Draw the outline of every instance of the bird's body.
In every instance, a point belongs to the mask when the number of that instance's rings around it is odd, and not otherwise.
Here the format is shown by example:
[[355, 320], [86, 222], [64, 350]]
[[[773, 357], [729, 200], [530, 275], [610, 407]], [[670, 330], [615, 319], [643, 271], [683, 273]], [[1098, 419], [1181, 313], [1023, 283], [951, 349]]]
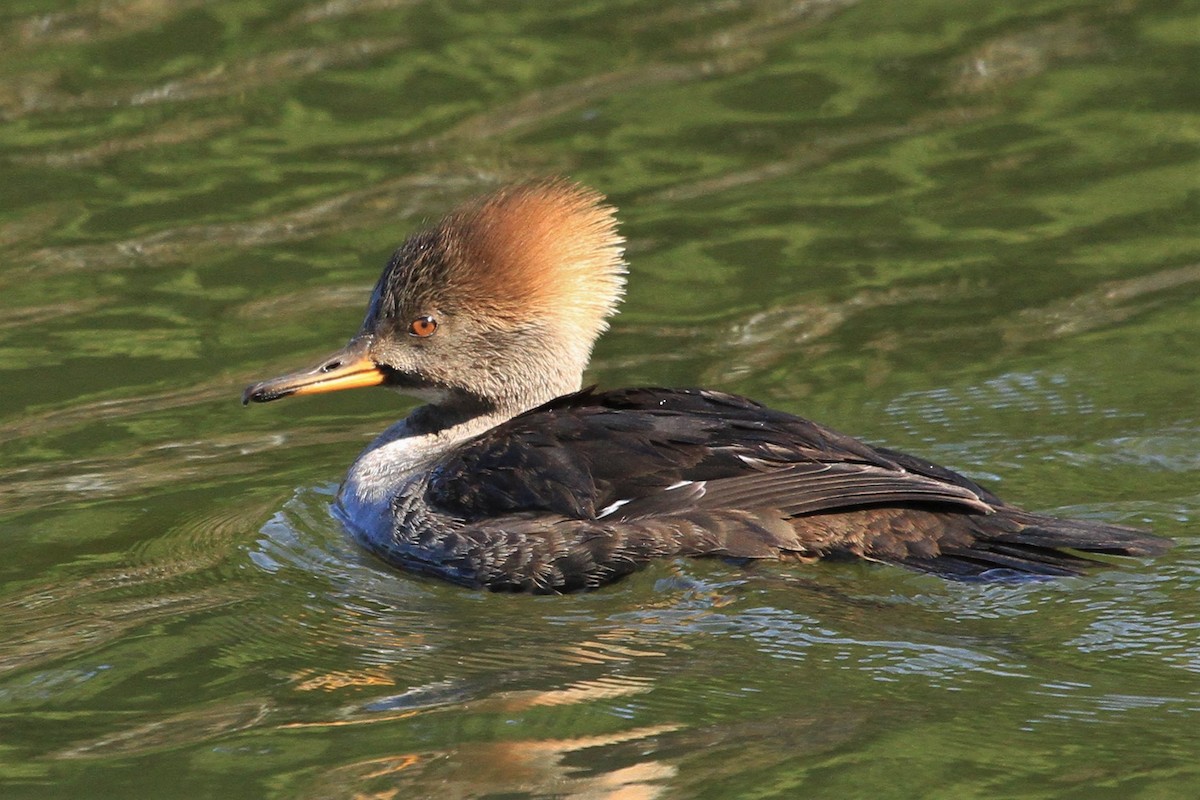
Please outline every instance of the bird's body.
[[592, 344], [620, 296], [624, 266], [611, 211], [593, 191], [556, 181], [510, 187], [461, 210], [401, 246], [379, 280], [363, 328], [347, 347], [314, 369], [250, 386], [243, 399], [265, 401], [288, 395], [383, 384], [430, 401], [379, 436], [355, 462], [339, 492], [337, 512], [359, 542], [391, 564], [472, 586], [550, 592], [599, 587], [657, 558], [675, 556], [810, 560], [839, 555], [891, 563], [955, 578], [1074, 575], [1092, 562], [1065, 550], [1144, 556], [1163, 551], [1170, 542], [1133, 528], [1033, 514], [1009, 505], [963, 476], [909, 455], [874, 447], [795, 416], [719, 391], [642, 388], [602, 392], [578, 390]]

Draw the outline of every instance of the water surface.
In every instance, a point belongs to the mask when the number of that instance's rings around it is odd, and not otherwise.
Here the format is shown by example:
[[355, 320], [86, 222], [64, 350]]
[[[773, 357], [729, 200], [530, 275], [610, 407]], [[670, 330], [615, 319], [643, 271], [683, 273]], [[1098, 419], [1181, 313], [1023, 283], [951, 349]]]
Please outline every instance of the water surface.
[[[1176, 2], [674, 2], [484, 3], [389, 0], [262, 3], [22, 0], [0, 11], [0, 544], [0, 793], [7, 797], [1195, 797], [1200, 788], [1200, 552], [1196, 544], [1200, 499], [1200, 114], [1200, 8]], [[355, 549], [328, 512], [335, 485], [363, 443], [412, 404], [380, 391], [302, 398], [247, 410], [237, 404], [245, 383], [311, 363], [354, 333], [379, 267], [404, 235], [459, 201], [517, 178], [565, 173], [605, 191], [621, 207], [632, 270], [625, 309], [599, 347], [588, 380], [604, 384], [706, 385], [750, 395], [874, 441], [939, 460], [1038, 510], [1148, 526], [1180, 543], [1169, 556], [1100, 569], [1085, 578], [1023, 585], [964, 585], [863, 564], [743, 568], [718, 562], [664, 562], [601, 592], [563, 597], [490, 596], [396, 573]]]

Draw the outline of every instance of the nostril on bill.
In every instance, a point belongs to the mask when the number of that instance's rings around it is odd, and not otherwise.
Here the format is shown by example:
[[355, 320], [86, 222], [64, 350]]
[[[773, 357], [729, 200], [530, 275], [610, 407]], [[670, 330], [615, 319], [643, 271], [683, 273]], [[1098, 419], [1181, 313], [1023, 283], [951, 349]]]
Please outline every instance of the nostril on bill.
[[333, 360], [323, 365], [320, 369], [321, 372], [330, 372], [339, 369], [344, 363], [340, 360]]

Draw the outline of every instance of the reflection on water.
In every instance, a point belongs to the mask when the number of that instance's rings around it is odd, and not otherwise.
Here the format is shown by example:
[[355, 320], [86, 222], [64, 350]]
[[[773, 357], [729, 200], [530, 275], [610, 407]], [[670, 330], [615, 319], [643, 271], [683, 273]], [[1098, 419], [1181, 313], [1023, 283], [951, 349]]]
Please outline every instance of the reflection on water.
[[[440, 4], [414, 0], [315, 0], [289, 4], [107, 0], [69, 5], [34, 0], [12, 7], [0, 29], [0, 246], [0, 544], [0, 794], [273, 797], [646, 797], [1193, 796], [1200, 777], [1193, 750], [1200, 648], [1197, 463], [1197, 271], [1194, 11], [1167, 4], [813, 2], [809, 0]], [[863, 564], [737, 566], [714, 561], [666, 562], [595, 594], [546, 599], [484, 595], [399, 573], [360, 553], [328, 513], [334, 486], [359, 448], [410, 405], [379, 392], [240, 409], [240, 386], [323, 354], [355, 331], [377, 270], [404, 234], [463, 199], [515, 178], [558, 172], [595, 184], [621, 206], [632, 266], [627, 307], [598, 348], [590, 379], [602, 384], [717, 385], [960, 468], [1033, 507], [1148, 526], [1181, 542], [1169, 556], [1047, 584], [959, 585]]]
[[142, 754], [181, 745], [190, 745], [200, 741], [209, 741], [234, 732], [250, 728], [260, 723], [266, 715], [266, 709], [256, 704], [236, 705], [227, 704], [183, 713], [122, 729], [94, 740], [79, 743], [50, 757], [62, 759], [101, 758]]
[[668, 789], [666, 780], [676, 775], [674, 766], [649, 759], [595, 773], [565, 763], [572, 755], [636, 744], [652, 743], [654, 738], [674, 730], [672, 726], [663, 725], [609, 735], [562, 740], [508, 741], [504, 743], [469, 743], [451, 750], [377, 758], [343, 766], [313, 781], [300, 791], [300, 797], [325, 797], [350, 784], [359, 792], [388, 796], [416, 786], [437, 786], [438, 797], [463, 798], [491, 794], [500, 786], [508, 793], [527, 792], [539, 795], [548, 792], [564, 798], [624, 798], [635, 800], [659, 797]]

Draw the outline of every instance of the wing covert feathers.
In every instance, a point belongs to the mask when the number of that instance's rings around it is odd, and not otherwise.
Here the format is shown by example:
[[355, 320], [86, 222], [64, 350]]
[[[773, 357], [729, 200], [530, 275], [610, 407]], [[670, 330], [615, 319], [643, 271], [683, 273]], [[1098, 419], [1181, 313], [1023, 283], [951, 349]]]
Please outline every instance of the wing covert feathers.
[[1095, 521], [1059, 519], [1014, 508], [962, 475], [906, 454], [871, 446], [816, 424], [732, 395], [696, 390], [638, 389], [568, 395], [520, 416], [459, 447], [435, 470], [423, 499], [432, 534], [419, 543], [397, 541], [392, 559], [463, 583], [503, 590], [562, 591], [603, 585], [661, 556], [713, 556], [744, 559], [858, 557], [958, 579], [1076, 575], [1094, 562], [1080, 553], [1147, 556], [1165, 551], [1172, 543], [1139, 530]]

